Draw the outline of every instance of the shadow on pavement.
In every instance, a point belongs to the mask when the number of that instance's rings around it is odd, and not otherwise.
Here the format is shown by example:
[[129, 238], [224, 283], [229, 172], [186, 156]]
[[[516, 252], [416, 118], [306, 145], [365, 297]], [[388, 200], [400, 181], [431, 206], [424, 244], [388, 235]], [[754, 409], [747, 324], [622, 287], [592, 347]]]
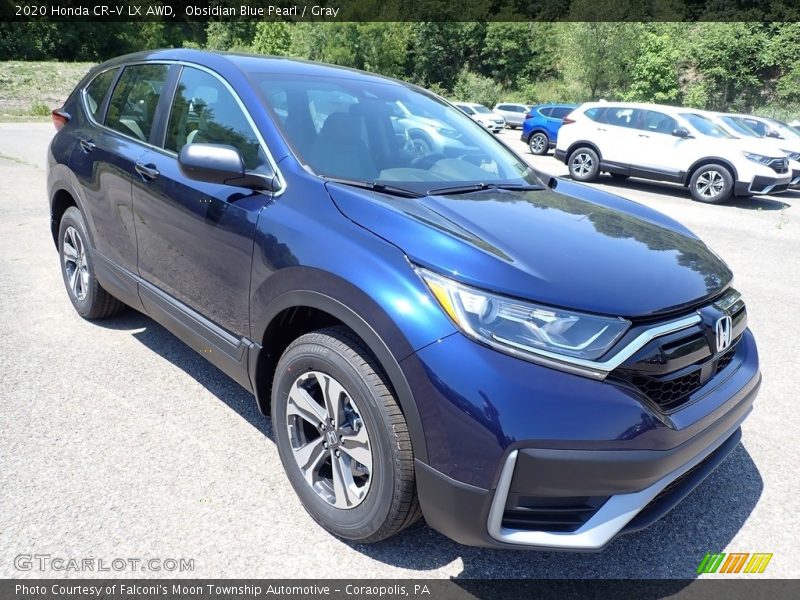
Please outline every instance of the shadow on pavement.
[[[763, 489], [763, 482], [758, 470], [744, 446], [740, 443], [721, 465], [669, 514], [646, 530], [621, 536], [613, 541], [600, 553], [562, 553], [471, 548], [457, 544], [420, 522], [390, 540], [370, 545], [347, 543], [355, 550], [371, 558], [393, 566], [420, 572], [435, 570], [460, 559], [464, 566], [459, 578], [515, 578], [534, 579], [557, 578], [692, 578], [705, 553], [722, 551], [739, 531], [758, 502]], [[97, 322], [101, 327], [130, 332], [138, 341], [183, 370], [268, 438], [272, 440], [271, 421], [259, 413], [253, 396], [162, 327], [145, 315], [130, 310], [112, 320]]]

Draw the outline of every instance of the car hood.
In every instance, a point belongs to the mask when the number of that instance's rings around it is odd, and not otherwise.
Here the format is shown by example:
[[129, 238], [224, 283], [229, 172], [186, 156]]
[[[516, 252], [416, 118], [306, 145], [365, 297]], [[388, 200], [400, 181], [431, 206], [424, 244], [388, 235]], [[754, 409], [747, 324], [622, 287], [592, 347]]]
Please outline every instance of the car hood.
[[702, 241], [678, 223], [647, 207], [571, 181], [552, 179], [549, 187], [542, 190], [520, 191], [492, 190], [457, 195], [402, 198], [328, 182], [327, 186], [332, 199], [346, 217], [400, 248], [411, 262], [481, 288], [558, 307], [616, 316], [649, 317], [685, 308], [721, 292], [731, 282], [731, 271]]
[[796, 145], [789, 143], [782, 143], [786, 140], [781, 140], [766, 138], [743, 137], [732, 140], [742, 151], [760, 154], [765, 156], [769, 156], [774, 158], [785, 157], [785, 153], [781, 149], [796, 151]]

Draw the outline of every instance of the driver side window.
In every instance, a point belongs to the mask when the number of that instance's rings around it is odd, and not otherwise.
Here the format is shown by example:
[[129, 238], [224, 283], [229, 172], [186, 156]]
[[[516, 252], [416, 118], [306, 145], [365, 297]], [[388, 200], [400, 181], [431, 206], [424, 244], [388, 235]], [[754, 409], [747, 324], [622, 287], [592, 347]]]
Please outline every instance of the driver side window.
[[187, 144], [196, 143], [219, 144], [233, 146], [242, 156], [246, 170], [253, 171], [266, 164], [266, 159], [253, 129], [235, 97], [218, 78], [204, 71], [188, 67], [184, 67], [179, 80], [171, 109], [165, 142], [165, 149], [178, 153]]

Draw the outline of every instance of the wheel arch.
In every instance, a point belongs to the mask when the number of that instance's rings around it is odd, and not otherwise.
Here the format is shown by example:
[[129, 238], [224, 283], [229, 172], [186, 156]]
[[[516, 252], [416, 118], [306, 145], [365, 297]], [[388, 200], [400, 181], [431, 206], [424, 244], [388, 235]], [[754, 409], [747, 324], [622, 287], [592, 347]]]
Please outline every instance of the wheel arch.
[[539, 125], [535, 125], [527, 135], [526, 143], [530, 143], [530, 139], [532, 138], [534, 134], [538, 133], [542, 133], [548, 138], [548, 142], [550, 141], [550, 137], [549, 133], [543, 126]]
[[738, 179], [738, 172], [731, 162], [720, 157], [705, 157], [693, 163], [684, 176], [682, 182], [683, 186], [688, 186], [691, 179], [697, 170], [704, 166], [712, 164], [718, 164], [728, 169], [733, 177], [735, 184]]
[[[258, 342], [250, 356], [249, 365], [250, 376], [258, 407], [262, 414], [270, 414], [272, 382], [278, 361], [286, 347], [301, 334], [330, 325], [341, 324], [347, 327], [361, 339], [385, 373], [401, 407], [408, 426], [415, 457], [424, 462], [428, 460], [427, 447], [419, 411], [408, 383], [399, 363], [407, 354], [397, 355], [396, 335], [403, 335], [398, 331], [387, 331], [391, 319], [375, 304], [368, 313], [361, 310], [365, 303], [375, 303], [370, 298], [361, 298], [357, 309], [324, 292], [303, 289], [287, 291], [274, 298], [259, 320], [260, 326], [255, 329], [253, 339]], [[383, 328], [374, 326], [362, 315], [373, 314], [376, 308], [382, 313]]]
[[565, 162], [568, 162], [572, 154], [578, 149], [582, 147], [588, 147], [594, 151], [602, 162], [602, 154], [599, 149], [597, 145], [591, 142], [583, 140], [579, 140], [571, 144], [566, 151]]

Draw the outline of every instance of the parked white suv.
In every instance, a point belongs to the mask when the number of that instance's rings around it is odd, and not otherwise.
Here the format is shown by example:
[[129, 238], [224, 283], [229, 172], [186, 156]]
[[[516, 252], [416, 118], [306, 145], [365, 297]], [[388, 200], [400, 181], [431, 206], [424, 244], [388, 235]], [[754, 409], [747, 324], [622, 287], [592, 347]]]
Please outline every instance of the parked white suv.
[[477, 122], [494, 133], [499, 133], [506, 125], [504, 117], [492, 111], [486, 107], [478, 103], [456, 102], [454, 105]]
[[604, 102], [583, 104], [563, 120], [554, 156], [567, 164], [572, 178], [581, 181], [593, 181], [604, 171], [618, 178], [635, 177], [679, 183], [688, 187], [694, 200], [711, 203], [723, 202], [733, 195], [744, 196], [782, 192], [787, 189], [791, 178], [787, 157], [761, 140], [754, 138], [740, 139], [718, 126], [697, 110], [649, 104]]
[[747, 116], [721, 113], [708, 112], [703, 114], [711, 118], [714, 123], [726, 129], [732, 134], [743, 139], [756, 138], [770, 145], [770, 152], [778, 155], [783, 154], [789, 159], [789, 166], [791, 174], [790, 188], [796, 189], [800, 187], [800, 136], [791, 130], [784, 131], [785, 135], [773, 136], [762, 135], [747, 123]]

